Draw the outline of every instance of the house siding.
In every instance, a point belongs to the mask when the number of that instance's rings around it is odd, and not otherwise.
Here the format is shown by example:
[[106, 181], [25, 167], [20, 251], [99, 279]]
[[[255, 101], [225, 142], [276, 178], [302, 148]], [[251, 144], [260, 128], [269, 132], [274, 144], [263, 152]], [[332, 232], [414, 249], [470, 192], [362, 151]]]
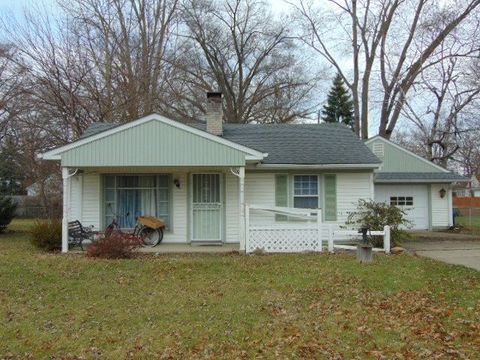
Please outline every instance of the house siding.
[[371, 173], [339, 173], [337, 176], [337, 222], [341, 224], [345, 223], [350, 213], [356, 209], [359, 199], [369, 200], [374, 198], [373, 189], [371, 185], [372, 181]]
[[[94, 226], [97, 231], [103, 227], [102, 194], [102, 174], [97, 173], [78, 176], [79, 180], [72, 178], [70, 221], [80, 213], [80, 219], [85, 226]], [[369, 199], [373, 197], [372, 172], [337, 172], [336, 176], [337, 198], [337, 221], [325, 222], [337, 227], [344, 224], [350, 212], [354, 210], [360, 198]], [[169, 243], [186, 243], [190, 242], [189, 190], [190, 174], [198, 171], [185, 170], [172, 172], [172, 179], [178, 179], [181, 187], [172, 186], [171, 195], [171, 229], [165, 233], [164, 242]], [[238, 178], [223, 168], [225, 199], [224, 241], [228, 243], [239, 243], [239, 215]], [[245, 201], [247, 205], [251, 204], [267, 206], [275, 206], [275, 172], [261, 172], [247, 171], [245, 179]], [[251, 224], [275, 224], [274, 214], [255, 212], [250, 219]], [[324, 226], [324, 239], [328, 237], [328, 227]], [[167, 173], [166, 169], [158, 169], [158, 173]], [[129, 169], [124, 169], [123, 173], [127, 173]], [[209, 169], [208, 171], [221, 171]]]
[[[108, 224], [103, 224], [102, 197], [103, 192], [101, 186], [101, 181], [103, 174], [86, 174], [72, 178], [70, 202], [69, 220], [80, 220], [84, 226], [94, 226], [95, 230], [100, 230]], [[189, 199], [189, 190], [190, 174], [196, 172], [204, 172], [207, 170], [198, 168], [191, 171], [181, 171], [173, 172], [166, 169], [159, 169], [155, 171], [158, 173], [170, 173], [173, 179], [179, 180], [181, 187], [171, 186], [171, 225], [169, 231], [165, 232], [163, 241], [166, 243], [183, 243], [190, 242], [189, 225], [189, 212], [190, 208]], [[238, 243], [239, 227], [238, 179], [230, 173], [225, 173], [224, 179], [225, 183], [225, 242], [232, 243]], [[118, 173], [126, 174], [129, 173], [128, 168], [117, 169]], [[207, 171], [216, 171], [224, 173], [224, 169], [210, 169]]]
[[62, 166], [73, 167], [95, 167], [104, 166], [117, 167], [131, 166], [135, 167], [148, 166], [241, 166], [245, 164], [245, 153], [241, 151], [167, 124], [157, 121], [150, 121], [77, 147], [62, 153], [61, 160]]
[[449, 226], [449, 198], [448, 194], [443, 198], [439, 197], [439, 192], [442, 188], [449, 191], [449, 184], [431, 184], [431, 223], [433, 228], [444, 228]]
[[[355, 210], [359, 199], [373, 199], [372, 172], [367, 172], [345, 173], [336, 173], [337, 199], [337, 221], [327, 222], [332, 224], [343, 225], [351, 211]], [[247, 172], [245, 184], [246, 198], [246, 204], [251, 206], [251, 204], [270, 207], [275, 206], [275, 173], [261, 173]], [[266, 224], [275, 223], [275, 217], [268, 213], [255, 212], [250, 221], [253, 224], [259, 223]], [[319, 176], [323, 173], [315, 173]], [[333, 174], [331, 171], [327, 174]], [[291, 198], [291, 194], [289, 194], [289, 199]]]
[[[263, 173], [247, 172], [245, 179], [245, 201], [246, 205], [258, 205], [270, 207], [275, 206], [275, 173]], [[273, 214], [257, 211], [250, 219], [251, 224], [268, 224], [276, 222]]]
[[230, 243], [238, 243], [239, 241], [239, 181], [237, 177], [232, 174], [227, 173], [225, 177], [225, 223], [225, 242]]
[[378, 146], [383, 144], [383, 158], [380, 159], [384, 162], [378, 172], [437, 172], [441, 173], [443, 171], [437, 167], [416, 157], [408, 152], [401, 150], [389, 143], [377, 138], [366, 144], [370, 149], [378, 153]]
[[[95, 230], [100, 230], [101, 226], [101, 193], [102, 195], [101, 186], [101, 178], [99, 174], [83, 174], [83, 185], [81, 197], [82, 201], [81, 221], [83, 225], [88, 226], [93, 226]], [[78, 194], [77, 198], [81, 196]]]
[[83, 180], [83, 175], [72, 176], [71, 182], [70, 193], [70, 198], [69, 211], [71, 220], [82, 220], [82, 202]]

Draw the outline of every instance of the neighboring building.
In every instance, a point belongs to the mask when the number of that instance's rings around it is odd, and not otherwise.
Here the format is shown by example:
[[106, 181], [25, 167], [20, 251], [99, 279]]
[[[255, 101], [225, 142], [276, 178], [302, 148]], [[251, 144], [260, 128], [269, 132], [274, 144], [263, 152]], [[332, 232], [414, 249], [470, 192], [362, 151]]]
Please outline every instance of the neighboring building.
[[[84, 225], [103, 230], [115, 216], [122, 227], [133, 228], [137, 215], [152, 215], [164, 218], [169, 226], [164, 241], [174, 243], [238, 243], [241, 250], [245, 244], [244, 204], [267, 206], [306, 208], [321, 208], [324, 223], [338, 227], [344, 224], [350, 212], [355, 209], [359, 199], [383, 199], [401, 206], [412, 206], [416, 209], [410, 213], [415, 219], [416, 228], [447, 227], [451, 224], [451, 183], [459, 177], [405, 151], [405, 163], [397, 177], [391, 177], [390, 148], [403, 152], [401, 148], [386, 141], [379, 142], [384, 150], [379, 154], [379, 144], [373, 150], [387, 162], [382, 166], [382, 161], [348, 128], [339, 124], [222, 124], [221, 94], [211, 92], [208, 96], [208, 111], [206, 124], [186, 125], [155, 114], [124, 124], [93, 124], [79, 140], [42, 154], [43, 159], [61, 161], [64, 180], [64, 220], [80, 220]], [[267, 215], [251, 219], [274, 225], [282, 221], [281, 217]], [[377, 139], [372, 139], [367, 145], [377, 144]], [[446, 190], [443, 198], [438, 194], [441, 189]]]
[[453, 195], [456, 197], [480, 197], [480, 175], [472, 175], [469, 179], [465, 179], [465, 181], [460, 181], [453, 184]]
[[[59, 182], [59, 176], [52, 174], [45, 180], [45, 192], [47, 196], [58, 195], [61, 191], [61, 181]], [[26, 187], [27, 196], [31, 197], [35, 197], [40, 196], [41, 192], [41, 183], [36, 182]]]
[[452, 183], [465, 179], [405, 149], [394, 143], [379, 136], [366, 140], [367, 145], [378, 158], [382, 160], [382, 166], [375, 171], [375, 201], [385, 202], [399, 206], [405, 209], [414, 229], [427, 229], [444, 228], [453, 225], [452, 210]]

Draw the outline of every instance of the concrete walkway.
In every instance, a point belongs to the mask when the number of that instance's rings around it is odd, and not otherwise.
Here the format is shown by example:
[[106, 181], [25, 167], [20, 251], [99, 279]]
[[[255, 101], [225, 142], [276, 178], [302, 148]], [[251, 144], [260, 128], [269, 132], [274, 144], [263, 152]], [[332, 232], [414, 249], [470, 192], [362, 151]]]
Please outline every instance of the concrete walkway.
[[424, 256], [447, 263], [461, 265], [475, 269], [480, 271], [480, 239], [474, 236], [459, 234], [441, 233], [432, 232], [428, 233], [423, 233], [417, 237], [415, 241], [408, 241], [403, 244], [406, 249], [415, 253], [420, 256]]

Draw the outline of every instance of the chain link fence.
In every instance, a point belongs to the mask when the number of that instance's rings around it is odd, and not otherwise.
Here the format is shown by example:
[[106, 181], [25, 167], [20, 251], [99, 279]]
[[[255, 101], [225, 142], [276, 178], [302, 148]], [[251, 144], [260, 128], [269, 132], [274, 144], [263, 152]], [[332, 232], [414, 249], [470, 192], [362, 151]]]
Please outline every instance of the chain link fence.
[[476, 235], [480, 235], [480, 207], [464, 206], [455, 206], [453, 210], [454, 220], [455, 227], [459, 229], [461, 232], [474, 234]]

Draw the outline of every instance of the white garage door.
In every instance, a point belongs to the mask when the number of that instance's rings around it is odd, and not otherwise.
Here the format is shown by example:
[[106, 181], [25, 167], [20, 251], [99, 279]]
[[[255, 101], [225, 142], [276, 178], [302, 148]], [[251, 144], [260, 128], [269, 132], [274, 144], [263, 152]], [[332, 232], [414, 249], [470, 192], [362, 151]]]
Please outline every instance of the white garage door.
[[375, 201], [380, 202], [384, 202], [396, 205], [406, 210], [407, 214], [407, 218], [412, 224], [412, 229], [421, 230], [428, 229], [429, 218], [428, 217], [428, 189], [426, 185], [375, 185]]

